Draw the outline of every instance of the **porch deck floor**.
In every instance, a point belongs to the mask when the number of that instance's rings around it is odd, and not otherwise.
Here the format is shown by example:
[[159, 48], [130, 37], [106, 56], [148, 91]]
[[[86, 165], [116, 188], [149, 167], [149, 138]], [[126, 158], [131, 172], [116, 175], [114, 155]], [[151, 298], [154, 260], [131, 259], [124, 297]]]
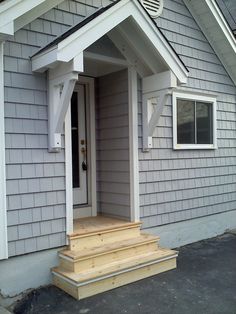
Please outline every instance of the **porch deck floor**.
[[120, 219], [107, 217], [103, 216], [98, 216], [94, 217], [90, 217], [82, 218], [74, 220], [74, 231], [72, 235], [81, 235], [99, 231], [108, 230], [121, 227], [125, 225], [129, 225], [134, 224], [128, 221]]

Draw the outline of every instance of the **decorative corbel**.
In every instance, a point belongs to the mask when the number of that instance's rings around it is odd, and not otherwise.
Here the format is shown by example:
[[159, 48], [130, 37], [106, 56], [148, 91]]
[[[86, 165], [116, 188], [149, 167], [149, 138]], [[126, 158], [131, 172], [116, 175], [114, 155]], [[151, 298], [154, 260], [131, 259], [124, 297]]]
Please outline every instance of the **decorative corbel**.
[[60, 151], [62, 145], [61, 140], [61, 133], [63, 133], [63, 129], [66, 112], [67, 112], [76, 81], [78, 80], [78, 73], [83, 71], [83, 67], [79, 66], [81, 59], [74, 59], [68, 63], [64, 63], [60, 64], [54, 69], [49, 69], [48, 74], [48, 125], [49, 147], [49, 152], [56, 152]]
[[171, 71], [167, 71], [149, 77], [143, 78], [142, 112], [142, 124], [143, 128], [142, 132], [143, 140], [143, 151], [148, 152], [152, 147], [152, 137], [155, 129], [158, 123], [160, 117], [163, 111], [163, 109], [168, 100], [169, 95], [172, 93], [172, 89], [176, 87], [177, 83], [177, 79], [176, 78]]

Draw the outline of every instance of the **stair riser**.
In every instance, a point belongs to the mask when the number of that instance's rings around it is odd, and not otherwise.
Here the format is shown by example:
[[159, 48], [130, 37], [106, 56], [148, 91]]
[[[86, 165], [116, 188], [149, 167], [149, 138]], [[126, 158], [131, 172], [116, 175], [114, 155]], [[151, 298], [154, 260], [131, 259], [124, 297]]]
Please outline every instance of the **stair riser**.
[[89, 282], [85, 285], [78, 287], [70, 282], [67, 282], [64, 278], [60, 277], [53, 273], [53, 283], [59, 288], [63, 290], [72, 296], [77, 299], [82, 299], [103, 292], [137, 281], [141, 279], [149, 277], [172, 269], [176, 268], [176, 257], [168, 260], [162, 261], [148, 266], [144, 266], [138, 269], [131, 270], [127, 272], [116, 275], [94, 282]]
[[82, 237], [79, 237], [69, 238], [69, 249], [72, 250], [79, 250], [86, 249], [115, 242], [116, 241], [120, 241], [122, 240], [134, 238], [140, 236], [140, 228], [136, 226], [135, 227], [127, 229], [121, 230], [110, 230], [109, 232], [101, 233], [94, 234]]
[[118, 261], [129, 257], [138, 255], [144, 253], [146, 253], [157, 250], [158, 246], [156, 241], [151, 243], [145, 243], [136, 247], [128, 247], [118, 251], [109, 252], [109, 251], [105, 254], [98, 256], [91, 256], [84, 260], [73, 261], [72, 259], [69, 260], [62, 257], [60, 257], [60, 267], [61, 267], [68, 270], [73, 272], [77, 272], [92, 269], [98, 266], [101, 266], [107, 263], [107, 264], [111, 262]]

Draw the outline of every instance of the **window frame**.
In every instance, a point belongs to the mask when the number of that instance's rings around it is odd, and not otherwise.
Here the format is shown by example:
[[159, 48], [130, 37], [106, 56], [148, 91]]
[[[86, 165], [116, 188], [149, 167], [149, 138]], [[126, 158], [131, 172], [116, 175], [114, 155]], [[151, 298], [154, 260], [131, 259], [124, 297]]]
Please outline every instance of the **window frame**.
[[[202, 95], [191, 93], [177, 92], [173, 92], [172, 98], [173, 112], [173, 149], [176, 150], [184, 150], [193, 149], [191, 150], [200, 149], [217, 149], [217, 128], [216, 123], [217, 125], [216, 116], [216, 96], [208, 95]], [[213, 143], [211, 144], [178, 144], [177, 141], [177, 101], [178, 99], [189, 100], [198, 102], [202, 102], [211, 103], [212, 105], [212, 123]]]

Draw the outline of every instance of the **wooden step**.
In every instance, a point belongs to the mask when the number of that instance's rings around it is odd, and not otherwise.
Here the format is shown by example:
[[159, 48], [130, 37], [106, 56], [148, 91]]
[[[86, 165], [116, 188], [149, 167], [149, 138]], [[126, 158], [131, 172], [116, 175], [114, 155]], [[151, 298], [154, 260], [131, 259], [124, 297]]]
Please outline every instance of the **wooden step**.
[[112, 243], [100, 246], [96, 248], [92, 248], [77, 251], [65, 250], [61, 251], [59, 255], [60, 259], [60, 267], [69, 270], [73, 272], [77, 272], [85, 270], [92, 269], [99, 266], [104, 265], [104, 263], [109, 263], [145, 253], [155, 251], [159, 248], [157, 244], [159, 237], [148, 234], [142, 233], [139, 237], [135, 238]]
[[123, 261], [117, 261], [103, 266], [97, 267], [92, 270], [78, 273], [71, 272], [60, 268], [55, 268], [52, 270], [53, 276], [53, 283], [58, 287], [62, 289], [77, 299], [81, 299], [93, 295], [130, 283], [171, 269], [176, 268], [176, 262], [177, 252], [164, 249], [159, 249], [155, 252], [147, 253], [124, 259]]
[[[80, 250], [87, 249], [104, 245], [112, 243], [121, 240], [134, 238], [140, 236], [140, 230], [141, 222], [137, 222], [133, 223], [121, 220], [108, 218], [103, 218], [95, 217], [93, 221], [91, 218], [84, 222], [83, 219], [79, 219], [79, 224], [77, 227], [77, 233], [76, 230], [73, 234], [69, 235], [69, 250]], [[88, 224], [84, 223], [88, 221]], [[94, 221], [94, 225], [92, 224]]]

